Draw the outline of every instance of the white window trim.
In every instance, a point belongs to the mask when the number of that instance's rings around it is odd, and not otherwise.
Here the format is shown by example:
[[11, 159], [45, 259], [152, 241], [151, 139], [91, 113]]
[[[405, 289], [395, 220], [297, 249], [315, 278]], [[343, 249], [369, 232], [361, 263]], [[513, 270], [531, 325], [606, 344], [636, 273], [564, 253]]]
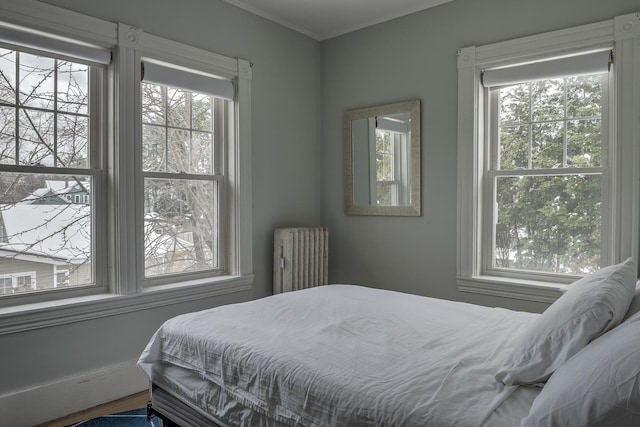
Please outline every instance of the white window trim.
[[[81, 41], [112, 50], [115, 59], [109, 67], [106, 87], [111, 106], [100, 115], [115, 127], [108, 132], [112, 138], [106, 142], [108, 162], [107, 192], [111, 201], [107, 221], [96, 225], [99, 232], [109, 236], [108, 245], [109, 270], [106, 279], [108, 292], [81, 296], [73, 289], [60, 289], [68, 298], [10, 306], [0, 308], [0, 335], [109, 316], [232, 293], [250, 291], [253, 284], [251, 186], [251, 64], [243, 59], [230, 58], [147, 34], [137, 28], [105, 21], [32, 0], [5, 0], [0, 5], [0, 16], [7, 22]], [[149, 56], [234, 80], [236, 87], [236, 122], [227, 124], [234, 143], [225, 149], [227, 160], [227, 247], [227, 275], [187, 281], [142, 289], [143, 266], [141, 240], [135, 245], [126, 237], [136, 235], [140, 226], [131, 213], [132, 206], [136, 212], [142, 212], [141, 181], [134, 144], [140, 137], [140, 100], [135, 97], [140, 92], [140, 56]], [[99, 210], [106, 210], [106, 206], [95, 206]], [[136, 183], [132, 192], [130, 183]]]
[[[4, 274], [6, 275], [0, 275], [0, 280], [4, 280], [9, 279], [10, 282], [9, 287], [12, 288], [13, 288], [13, 279], [12, 275], [8, 274]], [[3, 287], [7, 285], [2, 285]]]
[[53, 271], [54, 279], [54, 288], [57, 288], [59, 285], [58, 275], [64, 273], [66, 278], [68, 279], [70, 275], [70, 271], [68, 268], [62, 269], [58, 269], [58, 265], [54, 265], [54, 273]]
[[31, 285], [35, 290], [36, 282], [36, 271], [28, 271], [26, 272], [20, 272], [8, 274], [0, 275], [0, 279], [5, 279], [10, 278], [12, 287], [15, 288], [18, 286], [17, 280], [21, 277], [30, 277], [32, 282]]
[[12, 278], [12, 283], [14, 287], [16, 287], [20, 284], [17, 283], [19, 278], [25, 277], [29, 277], [31, 282], [30, 284], [33, 290], [35, 290], [37, 285], [36, 278], [36, 272], [34, 271], [30, 271], [26, 272], [20, 272], [11, 274]]
[[461, 48], [458, 53], [458, 162], [457, 263], [457, 282], [459, 291], [549, 303], [561, 295], [559, 288], [563, 283], [548, 283], [531, 280], [483, 276], [481, 255], [482, 173], [485, 131], [482, 113], [485, 104], [483, 87], [481, 83], [481, 70], [518, 62], [530, 61], [574, 51], [583, 51], [615, 46], [614, 87], [610, 88], [613, 101], [612, 116], [615, 120], [610, 127], [610, 139], [615, 139], [617, 149], [611, 155], [618, 171], [612, 177], [618, 209], [611, 207], [612, 225], [611, 242], [606, 242], [611, 252], [603, 264], [618, 262], [630, 256], [638, 260], [638, 244], [640, 232], [640, 101], [640, 13], [632, 13], [606, 21], [483, 46]]

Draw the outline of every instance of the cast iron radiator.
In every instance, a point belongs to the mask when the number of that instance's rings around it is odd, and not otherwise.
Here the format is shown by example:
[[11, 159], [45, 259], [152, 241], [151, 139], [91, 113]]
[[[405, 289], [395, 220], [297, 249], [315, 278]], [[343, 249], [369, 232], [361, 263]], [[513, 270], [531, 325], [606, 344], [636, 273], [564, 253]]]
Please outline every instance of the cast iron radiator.
[[328, 227], [303, 227], [293, 228], [277, 228], [274, 233], [274, 271], [273, 294], [328, 284]]

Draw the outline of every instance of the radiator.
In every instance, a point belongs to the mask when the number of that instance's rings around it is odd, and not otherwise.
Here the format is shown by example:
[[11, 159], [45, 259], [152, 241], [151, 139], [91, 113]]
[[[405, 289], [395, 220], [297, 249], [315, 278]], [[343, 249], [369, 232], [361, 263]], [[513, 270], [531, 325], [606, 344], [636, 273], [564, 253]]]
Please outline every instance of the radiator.
[[274, 233], [274, 273], [273, 290], [274, 294], [313, 287], [328, 284], [328, 227], [302, 227], [300, 228], [277, 228]]

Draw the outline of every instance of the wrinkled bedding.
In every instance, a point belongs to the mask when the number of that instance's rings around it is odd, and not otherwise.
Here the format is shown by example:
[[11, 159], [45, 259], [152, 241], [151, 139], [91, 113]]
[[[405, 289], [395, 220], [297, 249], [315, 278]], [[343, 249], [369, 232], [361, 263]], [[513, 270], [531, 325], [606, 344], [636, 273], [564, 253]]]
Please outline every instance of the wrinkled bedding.
[[[228, 417], [238, 417], [214, 402], [233, 400], [280, 425], [307, 426], [480, 426], [516, 388], [497, 383], [493, 378], [519, 330], [539, 315], [436, 299], [352, 285], [329, 285], [178, 316], [163, 324], [149, 342], [138, 362], [153, 383], [167, 384], [173, 392], [223, 424]], [[182, 371], [181, 380], [172, 382], [166, 374], [172, 371]], [[215, 399], [203, 384], [215, 385]]]

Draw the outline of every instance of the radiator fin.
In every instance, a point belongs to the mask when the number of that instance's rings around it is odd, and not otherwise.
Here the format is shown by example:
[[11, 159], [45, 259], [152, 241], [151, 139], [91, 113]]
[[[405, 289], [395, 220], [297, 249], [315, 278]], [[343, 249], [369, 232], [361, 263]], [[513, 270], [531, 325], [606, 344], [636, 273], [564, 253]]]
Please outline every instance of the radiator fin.
[[277, 228], [274, 233], [274, 271], [273, 294], [302, 289], [328, 284], [328, 227], [301, 227], [295, 228]]

